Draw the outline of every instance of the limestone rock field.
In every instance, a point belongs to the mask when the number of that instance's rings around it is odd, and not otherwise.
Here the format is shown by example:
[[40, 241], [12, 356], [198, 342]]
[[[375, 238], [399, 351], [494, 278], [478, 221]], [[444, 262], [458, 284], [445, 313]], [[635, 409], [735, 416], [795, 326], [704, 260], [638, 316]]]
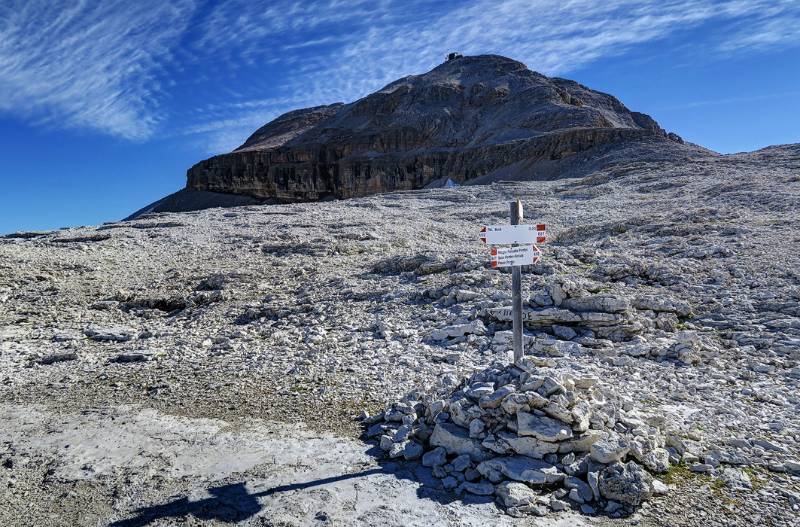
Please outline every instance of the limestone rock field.
[[[491, 184], [389, 193], [340, 201], [249, 206], [178, 213], [150, 213], [131, 221], [45, 232], [23, 232], [0, 237], [0, 525], [339, 525], [719, 525], [798, 525], [800, 505], [800, 145], [786, 145], [747, 154], [675, 158], [643, 157], [598, 164], [582, 177], [549, 181], [497, 181]], [[477, 238], [481, 225], [508, 222], [508, 201], [521, 198], [527, 223], [546, 223], [549, 237], [539, 264], [523, 268], [526, 357], [518, 368], [510, 359], [510, 274], [488, 266], [488, 248]]]

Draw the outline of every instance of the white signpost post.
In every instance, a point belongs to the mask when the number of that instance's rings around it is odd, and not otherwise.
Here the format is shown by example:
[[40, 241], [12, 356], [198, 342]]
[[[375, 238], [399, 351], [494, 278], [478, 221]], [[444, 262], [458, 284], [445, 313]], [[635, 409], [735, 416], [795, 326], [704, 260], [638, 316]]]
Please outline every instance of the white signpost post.
[[[516, 364], [523, 359], [522, 339], [523, 329], [522, 312], [521, 265], [531, 265], [540, 261], [541, 257], [541, 250], [534, 244], [546, 242], [546, 224], [526, 225], [520, 225], [523, 218], [522, 202], [518, 199], [510, 204], [510, 225], [490, 225], [482, 227], [480, 234], [481, 240], [491, 246], [491, 267], [512, 267], [513, 358]], [[503, 245], [507, 247], [497, 247]]]

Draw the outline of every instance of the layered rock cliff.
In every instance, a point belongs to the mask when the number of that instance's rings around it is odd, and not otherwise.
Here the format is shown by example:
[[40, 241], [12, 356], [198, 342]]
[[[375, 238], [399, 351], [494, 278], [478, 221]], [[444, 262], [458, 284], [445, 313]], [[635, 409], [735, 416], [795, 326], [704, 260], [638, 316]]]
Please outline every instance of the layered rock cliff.
[[282, 201], [298, 201], [353, 197], [388, 191], [418, 189], [443, 178], [458, 182], [489, 181], [494, 174], [513, 179], [548, 179], [569, 175], [569, 163], [558, 162], [599, 147], [640, 141], [678, 146], [684, 142], [676, 135], [667, 133], [648, 115], [631, 111], [612, 96], [592, 90], [573, 81], [546, 77], [509, 58], [491, 55], [451, 59], [425, 74], [403, 77], [371, 95], [349, 104], [336, 104], [293, 111], [283, 115], [256, 131], [243, 145], [232, 152], [202, 161], [188, 170], [187, 191], [233, 194]]

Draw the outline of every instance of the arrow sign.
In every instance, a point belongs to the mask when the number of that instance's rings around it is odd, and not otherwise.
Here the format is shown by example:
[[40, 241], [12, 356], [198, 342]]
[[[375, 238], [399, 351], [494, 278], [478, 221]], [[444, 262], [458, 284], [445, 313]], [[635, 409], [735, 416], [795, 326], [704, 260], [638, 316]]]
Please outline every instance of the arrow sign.
[[531, 265], [541, 260], [541, 250], [535, 245], [527, 245], [516, 247], [491, 247], [491, 264], [492, 268], [501, 267], [519, 266], [526, 265]]
[[546, 243], [545, 224], [529, 225], [488, 225], [481, 228], [480, 237], [486, 243], [492, 245], [500, 245], [523, 244]]

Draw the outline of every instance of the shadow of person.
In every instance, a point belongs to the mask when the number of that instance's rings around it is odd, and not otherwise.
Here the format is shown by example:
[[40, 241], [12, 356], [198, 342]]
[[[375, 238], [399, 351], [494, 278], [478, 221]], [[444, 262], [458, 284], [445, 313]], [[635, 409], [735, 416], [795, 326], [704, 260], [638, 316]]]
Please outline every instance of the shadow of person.
[[304, 482], [277, 486], [252, 494], [248, 492], [243, 482], [210, 488], [207, 490], [213, 497], [193, 502], [184, 497], [163, 504], [137, 509], [133, 518], [112, 522], [108, 527], [143, 527], [159, 519], [182, 517], [192, 515], [201, 520], [217, 520], [226, 523], [235, 523], [256, 515], [262, 508], [258, 498], [278, 493], [299, 490], [354, 478], [365, 477], [386, 472], [383, 467]]
[[201, 520], [215, 520], [225, 523], [236, 523], [254, 516], [263, 510], [258, 498], [284, 492], [290, 492], [333, 483], [355, 478], [364, 478], [374, 475], [390, 475], [396, 479], [412, 481], [417, 487], [416, 492], [418, 497], [442, 504], [448, 504], [456, 501], [466, 504], [490, 503], [494, 500], [492, 496], [479, 496], [466, 493], [457, 493], [443, 489], [440, 481], [433, 476], [430, 468], [423, 467], [418, 461], [391, 460], [386, 458], [382, 450], [373, 441], [367, 443], [366, 453], [377, 461], [378, 466], [370, 469], [303, 482], [274, 486], [262, 491], [250, 493], [243, 482], [208, 488], [211, 497], [191, 502], [187, 497], [182, 497], [163, 504], [136, 509], [132, 518], [112, 522], [108, 527], [144, 527], [160, 519], [185, 517], [191, 515]]
[[207, 489], [212, 497], [196, 501], [190, 501], [186, 496], [167, 503], [138, 509], [132, 518], [111, 523], [108, 527], [143, 527], [158, 519], [169, 518], [174, 518], [192, 515], [199, 519], [208, 520], [214, 519], [227, 523], [232, 523], [241, 521], [255, 515], [262, 509], [257, 499], [258, 495], [249, 494], [243, 483], [236, 483]]

